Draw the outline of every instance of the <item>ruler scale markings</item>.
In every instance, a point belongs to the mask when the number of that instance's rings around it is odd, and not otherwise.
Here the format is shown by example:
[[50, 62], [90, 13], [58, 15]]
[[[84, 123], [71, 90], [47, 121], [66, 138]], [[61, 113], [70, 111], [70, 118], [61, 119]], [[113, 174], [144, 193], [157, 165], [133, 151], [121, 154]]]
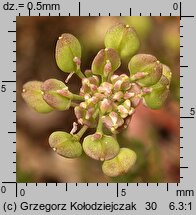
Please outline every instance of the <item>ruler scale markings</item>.
[[16, 199], [18, 196], [18, 183], [15, 183], [15, 187]]
[[120, 184], [116, 183], [116, 190], [117, 188], [116, 193], [117, 197], [119, 197], [119, 185]]
[[81, 4], [80, 6], [81, 3], [79, 1], [79, 15], [80, 17], [81, 9]]
[[185, 119], [194, 119], [194, 116], [180, 116], [180, 118]]

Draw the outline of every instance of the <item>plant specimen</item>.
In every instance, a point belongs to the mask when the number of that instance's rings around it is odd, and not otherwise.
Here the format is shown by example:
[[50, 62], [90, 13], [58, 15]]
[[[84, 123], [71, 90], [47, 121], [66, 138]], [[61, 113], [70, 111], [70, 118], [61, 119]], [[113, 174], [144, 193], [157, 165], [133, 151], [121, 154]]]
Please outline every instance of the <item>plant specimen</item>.
[[[139, 51], [140, 42], [136, 32], [132, 27], [118, 22], [107, 31], [104, 40], [105, 44], [105, 48], [100, 50], [95, 57], [92, 63], [91, 68], [83, 73], [80, 68], [81, 64], [81, 47], [77, 38], [70, 34], [66, 33], [62, 34], [58, 39], [55, 52], [56, 62], [59, 68], [64, 72], [69, 74], [65, 83], [55, 79], [49, 79], [44, 82], [36, 81], [31, 81], [24, 84], [22, 95], [27, 104], [40, 113], [47, 113], [55, 110], [64, 111], [73, 107], [78, 122], [73, 122], [73, 128], [70, 133], [62, 131], [57, 131], [52, 133], [49, 138], [49, 145], [60, 155], [67, 158], [77, 158], [84, 152], [90, 157], [102, 162], [102, 169], [105, 175], [112, 177], [118, 176], [129, 171], [136, 161], [137, 156], [135, 152], [128, 148], [120, 148], [120, 144], [116, 139], [116, 134], [127, 128], [136, 109], [140, 102], [152, 109], [158, 109], [162, 107], [168, 95], [171, 77], [171, 73], [169, 67], [163, 64], [150, 54], [135, 54]], [[78, 75], [81, 79], [81, 86], [79, 94], [74, 93], [69, 90], [67, 83], [73, 74]], [[124, 74], [118, 75], [114, 73], [121, 66], [121, 61], [124, 63], [128, 62], [129, 75]], [[82, 144], [81, 139], [88, 128], [96, 128], [96, 132], [85, 137]]]

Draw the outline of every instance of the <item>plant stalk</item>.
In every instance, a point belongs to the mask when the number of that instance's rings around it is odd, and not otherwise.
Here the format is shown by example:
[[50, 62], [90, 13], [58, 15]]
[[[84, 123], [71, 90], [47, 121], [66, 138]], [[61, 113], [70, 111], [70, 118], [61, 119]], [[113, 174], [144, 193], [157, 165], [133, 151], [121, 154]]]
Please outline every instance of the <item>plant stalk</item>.
[[103, 133], [103, 128], [102, 115], [100, 111], [99, 115], [99, 119], [97, 128], [97, 132], [102, 133]]
[[76, 70], [76, 73], [81, 79], [86, 77], [85, 76], [81, 71], [80, 68]]
[[84, 97], [80, 96], [81, 95], [74, 94], [72, 93], [71, 99], [80, 101], [84, 101], [85, 100]]

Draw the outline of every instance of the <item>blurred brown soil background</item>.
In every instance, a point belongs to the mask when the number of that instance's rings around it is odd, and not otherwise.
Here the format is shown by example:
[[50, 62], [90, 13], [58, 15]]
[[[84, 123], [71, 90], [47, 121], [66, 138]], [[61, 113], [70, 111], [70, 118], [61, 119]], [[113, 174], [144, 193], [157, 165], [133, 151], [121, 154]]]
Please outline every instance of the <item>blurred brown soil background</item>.
[[[179, 90], [180, 86], [179, 77], [179, 50], [180, 45], [179, 32], [179, 17], [17, 17], [17, 131], [17, 182], [157, 182], [179, 182], [180, 170], [180, 156], [179, 149], [180, 145], [179, 134], [180, 119], [179, 108]], [[21, 96], [22, 87], [25, 82], [32, 80], [38, 80], [43, 81], [50, 78], [54, 78], [64, 81], [68, 75], [58, 69], [54, 56], [55, 45], [58, 37], [63, 33], [70, 33], [76, 36], [79, 40], [82, 46], [83, 51], [82, 56], [82, 70], [90, 68], [93, 59], [98, 51], [104, 47], [104, 35], [108, 28], [116, 22], [121, 22], [133, 26], [137, 31], [141, 41], [141, 47], [139, 53], [147, 53], [155, 55], [161, 62], [168, 65], [171, 69], [173, 75], [170, 94], [163, 108], [155, 111], [147, 108], [142, 105], [139, 106], [127, 130], [117, 136], [121, 146], [125, 146], [135, 150], [138, 156], [137, 164], [128, 174], [114, 179], [106, 177], [101, 170], [101, 163], [93, 160], [84, 155], [80, 158], [76, 159], [66, 159], [53, 152], [48, 143], [48, 137], [53, 131], [62, 130], [69, 132], [72, 128], [72, 124], [76, 119], [74, 115], [73, 109], [63, 112], [54, 111], [48, 114], [41, 114], [37, 113], [26, 105]], [[69, 82], [70, 89], [74, 92], [79, 92], [80, 84], [80, 79], [74, 75]], [[119, 69], [118, 73], [127, 72], [127, 68], [125, 64]], [[88, 130], [89, 135], [94, 131]]]

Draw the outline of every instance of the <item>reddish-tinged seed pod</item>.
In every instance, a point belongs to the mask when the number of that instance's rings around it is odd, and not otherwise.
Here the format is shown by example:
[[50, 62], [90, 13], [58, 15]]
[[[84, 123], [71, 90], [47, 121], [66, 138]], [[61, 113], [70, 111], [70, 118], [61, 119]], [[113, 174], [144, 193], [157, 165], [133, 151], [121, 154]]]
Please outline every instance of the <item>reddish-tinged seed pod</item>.
[[114, 71], [117, 70], [120, 65], [121, 64], [119, 55], [118, 54], [114, 49], [110, 48], [104, 48], [106, 49], [101, 49], [95, 57], [92, 63], [92, 70], [93, 74], [99, 75], [107, 77], [109, 75], [113, 74]]
[[127, 148], [121, 148], [119, 154], [115, 157], [112, 159], [105, 161], [104, 162], [102, 166], [102, 171], [103, 169], [104, 174], [110, 177], [114, 177], [127, 173], [131, 167], [135, 164], [136, 160], [136, 154], [134, 151]]
[[154, 56], [147, 54], [137, 54], [131, 59], [128, 65], [128, 66], [130, 73], [130, 79], [138, 83], [142, 86], [151, 86], [157, 83], [161, 77], [162, 75], [162, 65]]
[[85, 137], [84, 141], [83, 142], [83, 149], [86, 154], [90, 157], [97, 160], [101, 160], [102, 161], [111, 159], [117, 155], [119, 151], [119, 145], [116, 139], [111, 136], [105, 135], [96, 135], [100, 133], [95, 133], [95, 134]]
[[135, 29], [127, 25], [125, 25], [121, 23], [117, 23], [117, 24], [111, 27], [107, 32], [105, 36], [105, 40], [104, 40], [106, 48], [112, 48], [118, 52], [121, 58], [128, 59], [128, 60], [135, 54], [136, 54], [139, 49], [140, 45], [140, 42], [136, 32]]
[[70, 34], [66, 33], [63, 33], [59, 38], [56, 45], [56, 51], [55, 55], [56, 59], [56, 62], [58, 66], [62, 71], [70, 73], [77, 70], [78, 64], [80, 64], [81, 52], [81, 47], [79, 42], [77, 38], [74, 36]]
[[66, 110], [70, 108], [71, 102], [70, 96], [73, 94], [69, 91], [67, 86], [62, 82], [58, 80], [54, 79], [48, 79], [41, 85], [41, 89], [43, 92], [43, 99], [51, 106], [55, 109], [60, 110]]
[[148, 107], [152, 109], [158, 109], [162, 107], [165, 101], [168, 96], [169, 92], [169, 88], [172, 74], [168, 66], [164, 65], [163, 66], [163, 74], [160, 80], [154, 85], [149, 88], [151, 88], [151, 92], [146, 94], [144, 94], [143, 99], [144, 104]]
[[57, 152], [60, 155], [67, 158], [76, 158], [80, 156], [81, 156], [82, 152], [82, 147], [80, 143], [75, 136], [65, 132], [61, 131], [56, 131], [51, 134], [49, 138], [49, 144], [53, 150]]
[[23, 87], [22, 96], [26, 103], [36, 111], [40, 113], [47, 113], [52, 111], [54, 109], [46, 103], [43, 98], [43, 91], [42, 93], [41, 88], [42, 82], [38, 81], [30, 81], [23, 85]]

